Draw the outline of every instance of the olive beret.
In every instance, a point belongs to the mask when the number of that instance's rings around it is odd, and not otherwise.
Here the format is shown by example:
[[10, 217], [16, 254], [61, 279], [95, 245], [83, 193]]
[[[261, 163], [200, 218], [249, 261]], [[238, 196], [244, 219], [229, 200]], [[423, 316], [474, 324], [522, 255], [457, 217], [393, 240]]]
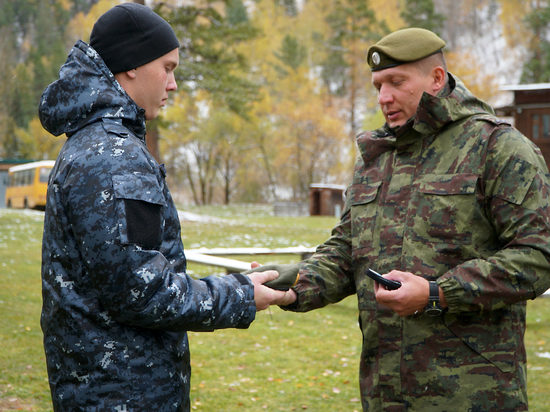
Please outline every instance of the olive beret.
[[429, 56], [439, 51], [445, 47], [445, 42], [434, 33], [428, 30], [419, 28], [407, 28], [391, 33], [369, 48], [368, 55], [368, 63], [372, 71], [377, 71], [407, 63], [413, 62]]

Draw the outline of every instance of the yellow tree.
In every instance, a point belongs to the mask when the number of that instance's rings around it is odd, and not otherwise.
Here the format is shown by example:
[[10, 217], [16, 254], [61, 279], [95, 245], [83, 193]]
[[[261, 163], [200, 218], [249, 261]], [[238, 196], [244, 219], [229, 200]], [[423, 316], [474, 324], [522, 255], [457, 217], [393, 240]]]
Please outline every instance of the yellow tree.
[[504, 37], [509, 48], [513, 48], [520, 45], [527, 49], [533, 40], [532, 35], [525, 24], [525, 17], [532, 9], [531, 2], [523, 0], [499, 0], [500, 5], [501, 7], [500, 20], [502, 24]]
[[302, 67], [291, 71], [279, 84], [282, 92], [274, 106], [274, 134], [280, 145], [277, 151], [278, 156], [276, 162], [278, 170], [277, 174], [286, 178], [292, 189], [293, 197], [297, 199], [303, 199], [307, 197], [310, 184], [315, 183], [329, 183], [337, 181], [347, 181], [348, 177], [344, 166], [349, 155], [350, 146], [346, 138], [345, 123], [338, 114], [336, 106], [332, 105], [332, 100], [319, 84], [320, 80], [308, 78], [307, 68]]
[[375, 12], [376, 20], [380, 21], [384, 21], [390, 31], [392, 32], [406, 26], [399, 12], [397, 11], [401, 10], [404, 4], [405, 0], [370, 0], [371, 8]]
[[14, 48], [11, 33], [5, 26], [0, 29], [0, 55], [3, 57], [0, 60], [0, 147], [0, 157], [11, 156], [11, 152], [16, 151], [9, 147], [15, 145], [11, 138], [14, 130], [16, 126], [15, 121], [10, 114], [10, 107], [13, 93], [11, 83], [14, 77], [14, 71], [12, 66], [16, 60]]
[[498, 83], [495, 73], [489, 73], [485, 74], [482, 66], [476, 59], [472, 57], [468, 51], [462, 51], [458, 53], [454, 52], [446, 52], [445, 55], [449, 72], [459, 77], [472, 93], [477, 97], [489, 103], [493, 102], [498, 93]]
[[116, 5], [121, 3], [121, 1], [113, 0], [101, 0], [93, 5], [87, 13], [80, 12], [75, 15], [69, 24], [67, 31], [69, 35], [69, 39], [73, 43], [78, 39], [82, 39], [83, 41], [88, 42], [92, 28], [98, 18], [108, 10]]
[[15, 134], [21, 145], [20, 150], [20, 154], [21, 158], [40, 160], [55, 159], [65, 141], [64, 135], [56, 137], [45, 131], [37, 116], [30, 121], [28, 128], [18, 128], [15, 130]]
[[331, 10], [326, 7], [330, 2], [315, 2], [315, 8], [308, 2], [301, 13], [288, 15], [284, 8], [271, 1], [258, 2], [252, 17], [255, 24], [262, 29], [262, 35], [240, 49], [248, 56], [255, 75], [260, 79], [263, 86], [261, 90], [262, 100], [255, 104], [251, 114], [253, 126], [252, 137], [256, 146], [256, 162], [269, 189], [267, 195], [273, 200], [290, 196], [303, 199], [307, 194], [309, 184], [313, 182], [328, 182], [340, 175], [343, 157], [349, 156], [350, 145], [342, 142], [346, 127], [333, 101], [324, 88], [315, 63], [326, 55], [315, 38], [315, 34], [328, 28], [323, 16]]
[[330, 31], [326, 39], [325, 44], [329, 51], [326, 59], [322, 62], [323, 72], [323, 78], [328, 89], [334, 95], [342, 98], [347, 115], [348, 132], [352, 143], [359, 129], [362, 108], [366, 105], [367, 96], [365, 90], [370, 78], [370, 73], [366, 59], [368, 47], [388, 31], [384, 21], [379, 21], [368, 0], [334, 0], [331, 13], [327, 15], [326, 20], [330, 27]]
[[240, 116], [226, 109], [220, 109], [212, 112], [201, 130], [204, 136], [208, 136], [208, 140], [212, 142], [214, 164], [223, 203], [228, 205], [232, 199], [242, 200], [243, 196], [250, 199], [250, 195], [245, 186], [246, 176], [252, 165], [249, 160], [251, 151], [256, 147], [249, 139], [253, 128], [252, 124]]
[[164, 117], [167, 127], [161, 127], [162, 135], [164, 139], [161, 144], [166, 159], [168, 175], [175, 187], [185, 187], [190, 189], [194, 201], [196, 205], [211, 204], [214, 192], [216, 173], [216, 147], [213, 141], [203, 133], [210, 111], [210, 102], [206, 92], [200, 91], [195, 95], [181, 93], [175, 96], [170, 106], [166, 109]]

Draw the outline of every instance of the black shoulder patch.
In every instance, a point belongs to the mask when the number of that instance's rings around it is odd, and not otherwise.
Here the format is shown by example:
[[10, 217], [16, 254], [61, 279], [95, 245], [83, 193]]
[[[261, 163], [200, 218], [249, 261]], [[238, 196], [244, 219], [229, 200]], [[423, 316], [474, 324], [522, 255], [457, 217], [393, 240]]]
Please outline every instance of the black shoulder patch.
[[133, 199], [124, 199], [127, 224], [127, 230], [128, 242], [140, 245], [147, 249], [158, 249], [161, 235], [161, 205]]

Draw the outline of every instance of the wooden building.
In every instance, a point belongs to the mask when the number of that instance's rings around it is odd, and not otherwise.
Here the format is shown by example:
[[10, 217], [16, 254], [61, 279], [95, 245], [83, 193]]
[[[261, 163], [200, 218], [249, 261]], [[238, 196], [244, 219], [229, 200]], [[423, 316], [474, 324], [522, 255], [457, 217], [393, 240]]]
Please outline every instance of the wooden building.
[[513, 102], [507, 106], [498, 108], [496, 110], [497, 115], [505, 117], [513, 117], [514, 125], [519, 131], [530, 139], [540, 148], [547, 163], [550, 167], [550, 83], [540, 83], [536, 84], [532, 84], [505, 86], [500, 89], [503, 91], [513, 92]]
[[309, 196], [310, 200], [309, 205], [310, 216], [314, 216], [318, 215], [333, 216], [339, 217], [342, 212], [344, 204], [344, 192], [347, 186], [328, 184], [310, 184]]

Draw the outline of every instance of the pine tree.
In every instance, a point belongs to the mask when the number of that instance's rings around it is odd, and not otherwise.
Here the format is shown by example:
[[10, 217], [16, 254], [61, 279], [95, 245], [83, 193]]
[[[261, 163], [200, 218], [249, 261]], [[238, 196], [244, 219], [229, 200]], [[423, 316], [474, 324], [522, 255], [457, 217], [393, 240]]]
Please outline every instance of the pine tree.
[[[223, 127], [218, 128], [218, 123], [227, 124], [232, 117], [248, 119], [249, 104], [258, 98], [258, 86], [249, 79], [247, 60], [238, 48], [241, 44], [255, 37], [259, 32], [250, 23], [244, 6], [241, 0], [227, 0], [225, 13], [220, 12], [218, 5], [208, 3], [204, 6], [186, 5], [164, 14], [165, 19], [169, 20], [180, 41], [180, 64], [176, 72], [179, 92], [177, 100], [186, 99], [186, 107], [172, 107], [169, 111], [180, 111], [189, 121], [177, 121], [180, 125], [174, 144], [185, 147], [184, 154], [174, 152], [169, 155], [179, 156], [175, 163], [176, 174], [184, 176], [197, 204], [209, 204], [214, 200], [215, 189], [219, 188], [220, 178], [224, 189], [223, 201], [228, 203], [233, 193], [235, 170], [238, 164], [239, 144], [236, 139], [231, 140], [232, 133], [229, 129], [223, 134]], [[198, 110], [196, 106], [200, 106], [203, 112], [193, 113]], [[168, 9], [159, 9], [160, 14]], [[233, 144], [227, 144], [228, 138]]]
[[348, 103], [348, 123], [350, 138], [354, 139], [359, 127], [358, 110], [365, 89], [365, 84], [369, 77], [365, 71], [368, 67], [366, 58], [368, 46], [378, 39], [388, 31], [384, 23], [378, 21], [367, 0], [335, 0], [333, 12], [326, 19], [333, 32], [325, 44], [329, 51], [325, 60], [322, 64], [323, 68], [323, 79], [328, 89], [335, 95], [345, 97]]
[[45, 87], [57, 78], [59, 68], [63, 64], [72, 43], [68, 42], [66, 29], [71, 18], [75, 13], [88, 10], [97, 0], [74, 0], [70, 3], [60, 0], [0, 0], [0, 49], [2, 57], [0, 64], [0, 110], [2, 114], [0, 118], [0, 156], [9, 157], [18, 157], [22, 155], [21, 149], [22, 143], [18, 141], [16, 129], [27, 129], [31, 120], [36, 117], [36, 110], [40, 96]]
[[[246, 60], [236, 49], [236, 45], [255, 36], [258, 32], [249, 22], [242, 0], [225, 0], [226, 12], [224, 17], [210, 2], [203, 7], [192, 5], [186, 5], [173, 9], [159, 5], [154, 10], [169, 21], [180, 41], [180, 65], [176, 72], [179, 90], [193, 95], [199, 90], [207, 90], [220, 107], [224, 107], [246, 118], [249, 102], [257, 98], [257, 86], [245, 78], [234, 74], [246, 70]], [[161, 117], [147, 123], [147, 147], [157, 161], [161, 162], [158, 127], [163, 125]], [[143, 4], [143, 0], [133, 0], [137, 3]]]
[[227, 20], [230, 25], [237, 25], [241, 23], [248, 23], [249, 20], [246, 8], [242, 1], [243, 0], [228, 0], [226, 8], [226, 16]]
[[400, 15], [409, 27], [417, 27], [427, 29], [439, 34], [445, 22], [445, 16], [435, 12], [434, 4], [433, 0], [405, 0], [404, 9]]
[[[237, 46], [242, 42], [252, 39], [258, 34], [258, 30], [251, 25], [248, 21], [241, 18], [240, 22], [231, 21], [217, 11], [215, 7], [209, 4], [205, 7], [189, 6], [182, 6], [164, 15], [170, 22], [180, 40], [180, 65], [177, 71], [177, 78], [180, 89], [188, 93], [193, 93], [200, 89], [208, 91], [217, 102], [238, 114], [246, 117], [249, 102], [257, 98], [258, 86], [246, 78], [247, 62], [245, 56], [240, 53]], [[156, 10], [160, 12], [165, 10]]]
[[298, 14], [298, 7], [296, 3], [296, 0], [274, 0], [276, 5], [283, 7], [284, 11], [287, 16], [294, 17]]
[[550, 43], [549, 39], [550, 29], [550, 5], [541, 6], [539, 5], [526, 15], [525, 21], [527, 26], [532, 33], [531, 47], [529, 51], [530, 57], [526, 62], [523, 67], [520, 83], [541, 83], [550, 82]]
[[[285, 65], [289, 67], [293, 70], [296, 70], [304, 61], [307, 56], [307, 51], [305, 46], [301, 45], [296, 37], [292, 35], [288, 34], [284, 38], [280, 49], [278, 52], [274, 52], [275, 57], [276, 57]], [[288, 73], [285, 69], [278, 66], [278, 70], [284, 75]]]

